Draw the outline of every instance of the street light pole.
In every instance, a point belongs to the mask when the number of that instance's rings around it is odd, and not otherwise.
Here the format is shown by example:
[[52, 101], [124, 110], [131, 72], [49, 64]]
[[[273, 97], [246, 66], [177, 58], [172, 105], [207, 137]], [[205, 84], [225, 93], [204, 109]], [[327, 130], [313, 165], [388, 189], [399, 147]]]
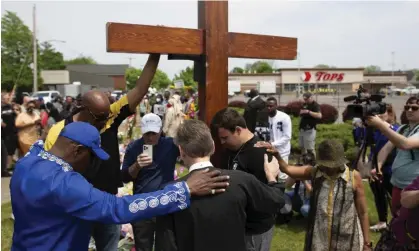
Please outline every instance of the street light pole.
[[36, 29], [36, 5], [34, 5], [33, 8], [33, 92], [37, 92], [38, 91], [37, 74], [37, 48]]
[[300, 54], [301, 53], [297, 52], [298, 68], [298, 79], [297, 90], [296, 97], [299, 98], [300, 94], [300, 80], [301, 76], [300, 67], [301, 66], [300, 61]]

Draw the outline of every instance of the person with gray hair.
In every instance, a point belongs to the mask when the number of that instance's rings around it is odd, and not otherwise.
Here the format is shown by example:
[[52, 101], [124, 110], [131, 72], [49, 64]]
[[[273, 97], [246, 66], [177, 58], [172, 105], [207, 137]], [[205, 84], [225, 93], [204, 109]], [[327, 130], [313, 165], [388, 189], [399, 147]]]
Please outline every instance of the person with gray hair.
[[[250, 250], [246, 241], [247, 224], [258, 219], [252, 218], [253, 212], [275, 213], [284, 206], [284, 195], [282, 191], [282, 186], [275, 181], [278, 174], [278, 163], [268, 161], [265, 154], [265, 173], [270, 185], [262, 183], [254, 176], [245, 172], [233, 170], [222, 170], [221, 174], [230, 176], [229, 187], [225, 193], [213, 196], [209, 196], [193, 199], [190, 208], [182, 213], [177, 213], [157, 218], [157, 233], [163, 233], [155, 238], [162, 240], [157, 242], [155, 251], [170, 251], [174, 250], [191, 251], [237, 251]], [[175, 144], [179, 147], [180, 155], [190, 173], [176, 182], [187, 179], [201, 170], [219, 170], [210, 163], [210, 156], [215, 152], [214, 142], [211, 136], [210, 130], [204, 122], [197, 120], [187, 120], [180, 126], [175, 139]], [[270, 250], [270, 239], [264, 249], [259, 248], [266, 240], [252, 239], [255, 250]]]

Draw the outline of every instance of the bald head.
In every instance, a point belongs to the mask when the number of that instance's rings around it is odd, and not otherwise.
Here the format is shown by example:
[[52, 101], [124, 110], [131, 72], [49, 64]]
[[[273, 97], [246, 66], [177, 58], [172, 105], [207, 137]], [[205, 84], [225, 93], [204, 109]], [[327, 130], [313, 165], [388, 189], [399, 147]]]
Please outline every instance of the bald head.
[[87, 122], [95, 126], [99, 131], [104, 126], [110, 114], [110, 103], [107, 95], [103, 92], [96, 90], [92, 90], [85, 93], [81, 98], [81, 103], [82, 109], [77, 115], [76, 121], [82, 121]]
[[105, 93], [98, 90], [91, 90], [87, 92], [82, 96], [82, 102], [83, 106], [87, 107], [100, 113], [109, 113], [109, 109], [110, 103], [108, 97]]

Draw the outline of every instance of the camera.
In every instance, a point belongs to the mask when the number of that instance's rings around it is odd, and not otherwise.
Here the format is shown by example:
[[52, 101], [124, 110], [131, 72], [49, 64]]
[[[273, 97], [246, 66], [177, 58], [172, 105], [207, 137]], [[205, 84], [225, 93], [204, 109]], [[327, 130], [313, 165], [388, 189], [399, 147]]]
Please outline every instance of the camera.
[[344, 102], [350, 102], [354, 101], [353, 104], [349, 104], [346, 108], [346, 113], [347, 111], [346, 117], [351, 120], [354, 118], [360, 118], [364, 120], [366, 117], [371, 116], [382, 114], [386, 112], [386, 103], [382, 102], [382, 99], [386, 97], [384, 95], [380, 95], [360, 96], [352, 95], [354, 96], [348, 96], [344, 98]]

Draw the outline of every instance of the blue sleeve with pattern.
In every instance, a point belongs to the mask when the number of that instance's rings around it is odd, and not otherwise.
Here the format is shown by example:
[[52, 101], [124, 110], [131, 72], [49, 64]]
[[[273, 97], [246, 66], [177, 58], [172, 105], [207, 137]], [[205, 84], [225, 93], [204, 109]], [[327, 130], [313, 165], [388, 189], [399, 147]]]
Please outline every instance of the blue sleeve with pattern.
[[82, 219], [90, 221], [98, 221], [104, 223], [108, 223], [123, 224], [142, 220], [179, 211], [188, 208], [190, 204], [190, 195], [186, 182], [179, 182], [168, 185], [162, 190], [153, 192], [120, 197], [103, 192], [95, 188], [90, 184], [78, 173], [67, 173], [62, 178], [61, 185], [54, 188], [55, 202], [60, 209], [69, 214]]

